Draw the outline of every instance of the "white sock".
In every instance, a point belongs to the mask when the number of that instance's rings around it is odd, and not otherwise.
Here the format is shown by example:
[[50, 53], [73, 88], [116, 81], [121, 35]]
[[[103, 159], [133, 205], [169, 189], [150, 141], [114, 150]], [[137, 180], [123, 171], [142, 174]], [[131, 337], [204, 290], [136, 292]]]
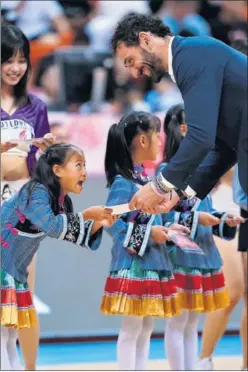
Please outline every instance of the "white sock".
[[149, 357], [150, 341], [151, 336], [153, 328], [153, 320], [151, 316], [146, 316], [148, 317], [143, 318], [143, 324], [142, 329], [139, 335], [137, 340], [136, 351], [136, 357], [135, 370], [143, 371], [146, 370], [147, 365]]
[[200, 313], [196, 312], [189, 312], [188, 316], [188, 320], [184, 333], [184, 354], [185, 370], [193, 370], [196, 368], [198, 351], [198, 330], [197, 328], [200, 316]]
[[12, 370], [23, 370], [23, 368], [20, 362], [19, 354], [18, 353], [16, 344], [17, 338], [17, 333], [16, 329], [12, 328], [8, 328], [9, 336], [7, 343], [7, 348], [9, 359], [11, 366]]
[[143, 318], [135, 316], [123, 316], [121, 328], [119, 334], [117, 345], [117, 358], [118, 362], [119, 370], [135, 370], [136, 358], [136, 351], [137, 341], [138, 337], [141, 332], [143, 325]]
[[8, 328], [6, 327], [2, 327], [1, 325], [1, 370], [11, 370], [11, 367], [8, 354], [7, 347], [7, 342], [9, 337]]
[[184, 353], [184, 332], [186, 325], [188, 321], [188, 314], [189, 312], [185, 310], [180, 315], [174, 316], [166, 321], [165, 338], [165, 348], [168, 358], [169, 365], [172, 370], [185, 370]]

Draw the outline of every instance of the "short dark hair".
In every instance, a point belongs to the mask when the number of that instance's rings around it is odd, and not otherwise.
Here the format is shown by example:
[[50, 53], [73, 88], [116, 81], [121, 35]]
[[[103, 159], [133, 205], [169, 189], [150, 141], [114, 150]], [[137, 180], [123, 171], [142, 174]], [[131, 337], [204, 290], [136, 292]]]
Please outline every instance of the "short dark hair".
[[172, 35], [170, 28], [164, 25], [163, 21], [159, 18], [154, 16], [147, 15], [134, 13], [129, 13], [121, 19], [116, 28], [111, 40], [111, 47], [115, 53], [118, 46], [123, 41], [127, 46], [139, 45], [139, 32], [150, 32], [154, 35], [163, 38], [168, 35]]

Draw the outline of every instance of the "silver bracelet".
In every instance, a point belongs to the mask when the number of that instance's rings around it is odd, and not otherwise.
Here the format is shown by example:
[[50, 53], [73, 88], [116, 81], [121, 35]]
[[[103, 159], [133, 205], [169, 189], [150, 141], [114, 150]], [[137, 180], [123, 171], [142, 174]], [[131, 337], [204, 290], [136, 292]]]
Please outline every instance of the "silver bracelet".
[[152, 182], [150, 182], [152, 188], [155, 193], [160, 196], [164, 196], [164, 193], [158, 188], [157, 188], [156, 184], [155, 184]]
[[155, 180], [155, 184], [158, 189], [164, 194], [165, 194], [171, 191], [173, 189], [166, 187], [168, 186], [165, 186], [163, 182], [163, 178], [161, 174], [161, 173], [159, 174], [158, 175]]

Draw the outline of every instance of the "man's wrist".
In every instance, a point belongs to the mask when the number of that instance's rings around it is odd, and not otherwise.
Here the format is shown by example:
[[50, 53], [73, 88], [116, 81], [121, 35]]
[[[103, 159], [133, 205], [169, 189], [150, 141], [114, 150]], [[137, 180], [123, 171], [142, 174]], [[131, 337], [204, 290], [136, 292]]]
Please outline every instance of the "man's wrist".
[[155, 186], [158, 191], [163, 195], [168, 193], [174, 188], [173, 185], [169, 184], [172, 187], [167, 186], [165, 183], [165, 181], [161, 173], [159, 173], [155, 179]]
[[165, 194], [166, 194], [173, 191], [171, 190], [175, 190], [175, 191], [180, 199], [180, 200], [186, 197], [186, 198], [190, 198], [194, 196], [196, 194], [192, 188], [188, 186], [185, 191], [182, 190], [178, 188], [172, 184], [163, 177], [162, 173], [159, 173], [157, 177], [155, 179], [155, 184], [157, 191], [158, 189], [160, 193]]
[[157, 186], [155, 182], [151, 182], [151, 186], [153, 190], [158, 196], [163, 197], [164, 197], [164, 192], [161, 191]]

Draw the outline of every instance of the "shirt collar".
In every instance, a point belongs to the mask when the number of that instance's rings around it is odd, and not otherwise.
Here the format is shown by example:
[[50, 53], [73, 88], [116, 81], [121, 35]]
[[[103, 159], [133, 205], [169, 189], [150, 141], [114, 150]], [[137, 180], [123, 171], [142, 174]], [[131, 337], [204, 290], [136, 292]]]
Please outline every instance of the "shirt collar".
[[170, 77], [175, 84], [176, 82], [173, 71], [172, 62], [173, 59], [172, 54], [172, 44], [174, 37], [171, 37], [169, 42], [168, 53], [168, 72], [170, 76]]

